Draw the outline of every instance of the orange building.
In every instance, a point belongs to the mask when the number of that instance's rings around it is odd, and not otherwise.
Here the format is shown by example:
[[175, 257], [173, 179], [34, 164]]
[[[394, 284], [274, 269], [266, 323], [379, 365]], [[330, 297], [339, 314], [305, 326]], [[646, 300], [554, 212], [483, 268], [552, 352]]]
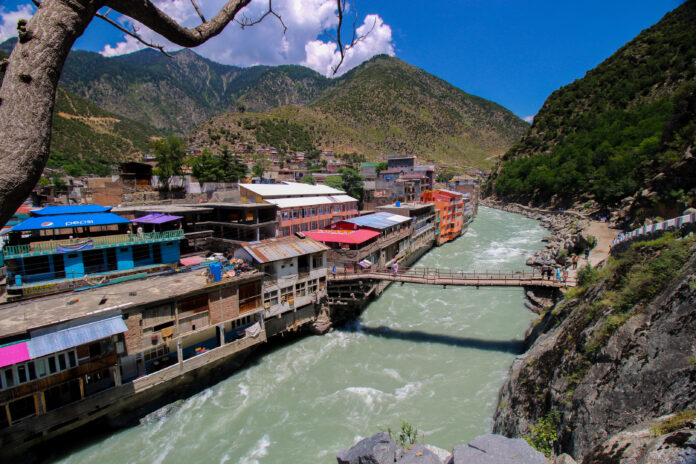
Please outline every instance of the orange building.
[[441, 245], [456, 238], [463, 233], [463, 221], [464, 203], [463, 194], [453, 191], [441, 189], [428, 191], [421, 194], [421, 201], [425, 202], [434, 203], [438, 214], [438, 233], [437, 244]]

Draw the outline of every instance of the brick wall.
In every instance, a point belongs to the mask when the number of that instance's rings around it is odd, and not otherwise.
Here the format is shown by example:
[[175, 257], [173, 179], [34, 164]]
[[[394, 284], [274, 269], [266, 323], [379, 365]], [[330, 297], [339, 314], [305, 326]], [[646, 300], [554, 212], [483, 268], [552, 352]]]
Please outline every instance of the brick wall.
[[142, 314], [139, 312], [135, 313], [131, 312], [132, 313], [126, 313], [130, 316], [125, 321], [126, 325], [128, 328], [124, 335], [126, 348], [128, 353], [131, 354], [135, 353], [141, 350], [142, 331], [141, 328]]
[[213, 325], [217, 324], [223, 321], [237, 317], [239, 315], [237, 286], [228, 286], [209, 293], [210, 321]]

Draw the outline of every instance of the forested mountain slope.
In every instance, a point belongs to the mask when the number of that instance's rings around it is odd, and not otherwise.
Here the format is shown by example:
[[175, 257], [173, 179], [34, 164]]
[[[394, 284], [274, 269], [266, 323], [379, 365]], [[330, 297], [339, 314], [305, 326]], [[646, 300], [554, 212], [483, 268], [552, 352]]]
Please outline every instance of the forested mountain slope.
[[[673, 203], [678, 200], [688, 200], [688, 191], [694, 187], [695, 172], [692, 162], [682, 165], [690, 156], [687, 149], [693, 143], [696, 130], [696, 0], [689, 0], [632, 40], [582, 78], [556, 91], [547, 99], [526, 135], [506, 153], [493, 184], [493, 191], [499, 196], [544, 202], [555, 196], [563, 201], [592, 198], [605, 205], [612, 205], [646, 187], [652, 188], [652, 202]], [[667, 179], [665, 174], [674, 170], [676, 163], [678, 175]]]

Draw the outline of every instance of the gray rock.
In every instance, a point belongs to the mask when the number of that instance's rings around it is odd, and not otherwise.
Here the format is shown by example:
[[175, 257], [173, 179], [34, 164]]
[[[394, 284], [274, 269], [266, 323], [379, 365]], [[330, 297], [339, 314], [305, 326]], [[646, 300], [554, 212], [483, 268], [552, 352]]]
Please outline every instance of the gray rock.
[[577, 463], [572, 457], [567, 454], [564, 453], [554, 458], [549, 458], [546, 462], [545, 464], [577, 464]]
[[340, 451], [337, 455], [337, 460], [338, 464], [392, 464], [401, 457], [403, 451], [389, 436], [386, 432], [382, 432], [362, 440], [349, 449]]
[[454, 447], [451, 460], [449, 464], [542, 464], [546, 461], [546, 457], [541, 453], [535, 450], [523, 439], [512, 439], [493, 434], [487, 434], [475, 438], [467, 445], [459, 445]]
[[425, 445], [413, 445], [406, 453], [396, 464], [442, 464], [442, 462], [438, 456], [427, 448]]

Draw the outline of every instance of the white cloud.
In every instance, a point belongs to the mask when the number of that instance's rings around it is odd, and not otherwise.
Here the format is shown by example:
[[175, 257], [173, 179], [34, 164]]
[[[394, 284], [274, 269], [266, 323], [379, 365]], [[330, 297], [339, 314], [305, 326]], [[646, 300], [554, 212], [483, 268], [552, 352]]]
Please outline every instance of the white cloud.
[[523, 120], [531, 124], [534, 121], [535, 115], [524, 116]]
[[9, 11], [1, 7], [0, 8], [0, 43], [5, 41], [10, 38], [17, 36], [17, 23], [19, 19], [24, 19], [29, 20], [33, 14], [35, 10], [33, 6], [29, 4], [19, 5], [16, 10]]
[[[335, 12], [335, 0], [287, 0], [274, 2], [274, 9], [282, 18], [287, 30], [285, 34], [279, 21], [270, 14], [262, 22], [251, 27], [242, 28], [239, 24], [232, 23], [218, 36], [195, 49], [198, 54], [221, 63], [239, 66], [293, 64], [302, 64], [326, 75], [331, 75], [331, 69], [339, 60], [337, 45], [332, 41], [325, 42], [317, 39], [326, 31], [336, 27], [338, 21]], [[357, 31], [361, 34], [371, 31], [364, 39], [346, 53], [346, 57], [340, 71], [342, 73], [379, 53], [395, 54], [390, 27], [377, 15], [368, 15]], [[200, 20], [188, 0], [155, 0], [156, 5], [186, 27], [196, 27]], [[133, 52], [144, 47], [134, 39], [128, 37], [114, 46], [107, 45], [101, 52], [105, 57]], [[255, 20], [265, 12], [268, 5], [267, 0], [254, 0], [236, 18], [241, 21], [245, 18]], [[144, 39], [172, 50], [181, 48], [166, 41], [158, 35], [143, 27], [139, 30]], [[208, 0], [200, 5], [206, 18], [212, 17], [227, 0]]]

